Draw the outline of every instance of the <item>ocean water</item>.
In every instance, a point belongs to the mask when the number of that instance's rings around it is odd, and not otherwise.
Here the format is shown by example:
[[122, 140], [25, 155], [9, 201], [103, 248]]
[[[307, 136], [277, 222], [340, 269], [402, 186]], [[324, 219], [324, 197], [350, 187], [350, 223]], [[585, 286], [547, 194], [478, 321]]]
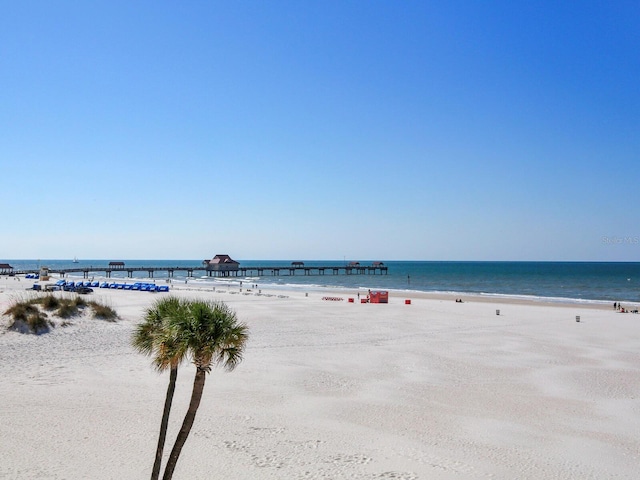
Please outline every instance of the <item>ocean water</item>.
[[[330, 270], [324, 275], [290, 275], [276, 276], [215, 278], [206, 276], [205, 272], [194, 272], [193, 278], [186, 278], [186, 272], [175, 272], [172, 282], [198, 283], [210, 286], [248, 284], [269, 285], [273, 288], [321, 289], [326, 287], [352, 289], [379, 289], [411, 292], [412, 291], [479, 295], [551, 300], [561, 302], [640, 302], [640, 262], [443, 262], [421, 261], [389, 261], [384, 263], [388, 268], [387, 275], [333, 275]], [[77, 264], [69, 260], [0, 260], [0, 264], [6, 262], [18, 270], [35, 270], [44, 265], [53, 268], [93, 267], [97, 269], [107, 267], [109, 260], [79, 260]], [[127, 267], [202, 267], [202, 260], [124, 260]], [[243, 267], [286, 267], [291, 264], [291, 260], [238, 260]], [[344, 266], [345, 261], [304, 261], [306, 266]], [[147, 272], [134, 272], [135, 278], [127, 281], [148, 280]], [[167, 274], [156, 272], [154, 280], [159, 283], [166, 282]], [[112, 279], [126, 278], [126, 272], [112, 273]], [[69, 276], [82, 278], [82, 272]], [[370, 265], [372, 262], [360, 261], [361, 265]], [[96, 270], [96, 276], [105, 274]]]

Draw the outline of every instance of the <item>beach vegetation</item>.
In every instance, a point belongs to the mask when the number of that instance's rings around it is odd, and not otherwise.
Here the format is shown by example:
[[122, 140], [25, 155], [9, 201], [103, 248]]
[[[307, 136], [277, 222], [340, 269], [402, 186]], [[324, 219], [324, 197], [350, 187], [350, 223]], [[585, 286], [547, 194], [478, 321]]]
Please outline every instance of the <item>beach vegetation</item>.
[[72, 324], [68, 319], [81, 315], [88, 306], [93, 312], [93, 317], [113, 321], [117, 320], [117, 313], [110, 307], [94, 301], [88, 303], [82, 298], [78, 296], [70, 298], [60, 297], [50, 294], [40, 296], [28, 297], [17, 300], [3, 313], [11, 318], [11, 322], [8, 328], [19, 332], [40, 334], [49, 332], [56, 324], [49, 318], [48, 311], [51, 316], [63, 319], [62, 326], [68, 326]]
[[26, 324], [29, 329], [32, 333], [39, 334], [48, 332], [54, 324], [49, 319], [46, 313], [39, 311], [35, 313], [28, 316], [26, 320]]
[[117, 320], [118, 316], [115, 310], [111, 307], [100, 303], [95, 301], [91, 301], [87, 303], [91, 307], [93, 314], [93, 318], [114, 322]]
[[56, 312], [56, 315], [61, 318], [66, 319], [77, 316], [80, 312], [78, 306], [73, 303], [74, 302], [66, 301], [62, 302]]
[[50, 311], [59, 308], [60, 304], [60, 300], [57, 296], [50, 294], [44, 296], [39, 298], [40, 302], [44, 309]]
[[88, 304], [86, 300], [80, 296], [76, 295], [71, 299], [70, 303], [78, 308], [83, 308], [87, 306]]
[[[235, 312], [222, 302], [210, 302], [198, 300], [173, 300], [174, 304], [166, 305], [167, 311], [147, 311], [147, 315], [134, 334], [133, 344], [140, 352], [153, 355], [155, 367], [160, 370], [173, 369], [174, 364], [177, 375], [177, 365], [188, 358], [195, 366], [196, 370], [190, 402], [186, 413], [164, 470], [163, 480], [171, 480], [181, 452], [191, 431], [202, 396], [207, 375], [215, 365], [221, 365], [228, 371], [232, 370], [241, 362], [244, 349], [248, 336], [248, 328], [244, 323], [239, 323]], [[165, 401], [165, 412], [168, 420], [167, 401]]]
[[17, 303], [5, 311], [5, 315], [9, 315], [12, 320], [8, 328], [23, 333], [32, 333], [37, 335], [48, 332], [53, 325], [46, 313], [40, 311], [40, 309], [29, 303]]
[[8, 315], [18, 320], [26, 320], [27, 316], [37, 312], [38, 308], [33, 305], [29, 303], [20, 302], [16, 303], [5, 311], [5, 315]]

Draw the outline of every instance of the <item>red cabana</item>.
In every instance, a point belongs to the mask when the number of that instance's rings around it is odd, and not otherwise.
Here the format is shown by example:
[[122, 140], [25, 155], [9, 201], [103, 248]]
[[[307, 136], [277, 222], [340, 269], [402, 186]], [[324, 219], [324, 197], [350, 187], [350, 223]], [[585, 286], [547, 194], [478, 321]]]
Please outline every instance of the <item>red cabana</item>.
[[388, 291], [371, 291], [370, 297], [369, 301], [371, 302], [369, 303], [388, 303]]

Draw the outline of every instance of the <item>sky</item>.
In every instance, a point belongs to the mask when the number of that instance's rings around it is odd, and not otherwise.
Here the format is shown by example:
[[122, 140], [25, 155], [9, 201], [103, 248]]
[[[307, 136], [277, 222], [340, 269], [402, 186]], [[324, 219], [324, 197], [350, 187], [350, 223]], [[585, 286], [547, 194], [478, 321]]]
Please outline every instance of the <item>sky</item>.
[[203, 259], [226, 253], [237, 259], [640, 261], [640, 3], [636, 1], [365, 1], [213, 1], [0, 1], [0, 259]]

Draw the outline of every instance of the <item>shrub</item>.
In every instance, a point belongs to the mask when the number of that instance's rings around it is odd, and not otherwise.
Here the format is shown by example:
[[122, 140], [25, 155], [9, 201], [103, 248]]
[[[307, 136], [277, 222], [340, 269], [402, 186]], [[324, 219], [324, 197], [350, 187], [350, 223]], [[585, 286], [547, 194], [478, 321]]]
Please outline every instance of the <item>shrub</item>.
[[87, 302], [83, 298], [78, 295], [76, 295], [71, 301], [72, 304], [77, 307], [82, 308], [86, 306], [87, 306]]
[[94, 301], [90, 301], [89, 304], [93, 311], [93, 317], [96, 318], [111, 321], [115, 321], [117, 318], [117, 314], [114, 309], [106, 305], [104, 305]]
[[31, 306], [33, 308], [29, 309], [18, 308], [14, 310], [13, 317], [13, 322], [9, 325], [9, 329], [18, 331], [22, 333], [30, 333], [39, 334], [48, 332], [53, 324], [48, 318], [47, 315], [41, 312], [36, 308]]
[[47, 310], [54, 310], [60, 306], [60, 299], [52, 294], [49, 294], [39, 299], [42, 306]]
[[73, 324], [66, 319], [78, 316], [86, 306], [90, 307], [94, 318], [115, 322], [118, 317], [116, 312], [113, 308], [94, 301], [88, 302], [81, 297], [77, 296], [73, 298], [60, 298], [50, 294], [45, 296], [23, 299], [15, 303], [3, 313], [11, 317], [13, 321], [8, 328], [23, 333], [32, 333], [39, 334], [48, 332], [54, 324], [39, 307], [49, 310], [54, 310], [53, 315], [64, 319], [60, 326], [68, 326]]
[[50, 327], [54, 325], [48, 318], [46, 314], [41, 312], [37, 312], [32, 314], [27, 317], [27, 324], [30, 330], [35, 334], [46, 333], [50, 330]]
[[20, 320], [26, 322], [29, 315], [35, 314], [39, 312], [38, 308], [30, 303], [21, 302], [15, 304], [5, 311], [5, 315], [9, 315], [15, 320]]
[[79, 311], [78, 307], [71, 302], [66, 301], [61, 304], [56, 313], [60, 317], [66, 319], [78, 315]]

